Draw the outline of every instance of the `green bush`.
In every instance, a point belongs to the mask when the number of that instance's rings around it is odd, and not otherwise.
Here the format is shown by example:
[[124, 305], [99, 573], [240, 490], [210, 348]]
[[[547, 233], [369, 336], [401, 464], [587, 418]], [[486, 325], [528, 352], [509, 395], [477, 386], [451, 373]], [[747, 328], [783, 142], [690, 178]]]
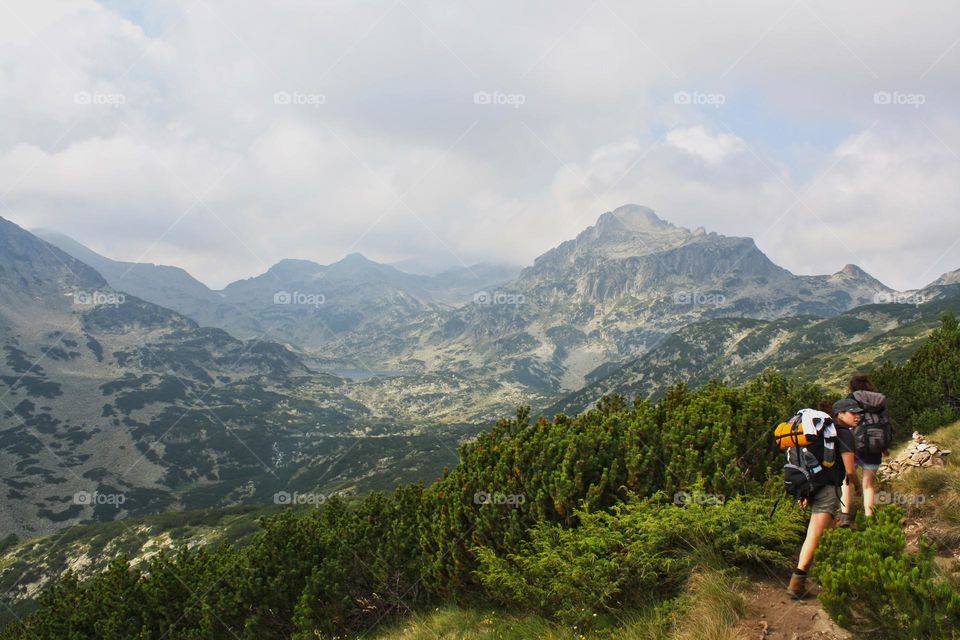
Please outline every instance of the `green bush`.
[[[491, 430], [461, 448], [459, 466], [425, 492], [425, 501], [434, 507], [424, 526], [425, 585], [440, 597], [470, 600], [479, 589], [474, 572], [478, 564], [472, 549], [483, 546], [500, 556], [517, 550], [537, 523], [552, 523], [576, 528], [580, 512], [608, 510], [633, 495], [648, 496], [658, 491], [700, 490], [730, 497], [758, 490], [783, 464], [771, 449], [773, 425], [805, 406], [813, 406], [821, 395], [815, 387], [799, 385], [780, 374], [769, 372], [744, 387], [730, 388], [716, 382], [694, 391], [681, 384], [671, 388], [661, 402], [640, 401], [631, 409], [618, 397], [605, 399], [596, 410], [573, 418], [561, 415], [531, 423], [529, 413], [521, 410], [515, 419], [503, 419]], [[523, 496], [525, 501], [518, 509], [476, 505], [475, 498], [478, 491]]]
[[853, 631], [891, 639], [914, 640], [920, 638], [957, 638], [960, 627], [960, 596], [944, 577], [938, 576], [931, 548], [922, 544], [919, 553], [907, 552], [902, 524], [903, 511], [896, 507], [880, 507], [871, 519], [859, 518], [855, 528], [831, 530], [822, 540], [816, 554], [815, 571], [825, 590], [820, 597], [825, 610], [842, 626]]
[[565, 623], [582, 625], [676, 595], [696, 565], [707, 559], [723, 566], [787, 568], [806, 528], [803, 512], [791, 507], [781, 508], [770, 518], [771, 500], [737, 498], [723, 504], [675, 506], [661, 494], [648, 499], [636, 500], [614, 508], [611, 512], [579, 513], [580, 526], [572, 529], [544, 523], [533, 528], [531, 540], [517, 552], [499, 556], [491, 548], [476, 548], [480, 563], [478, 575], [490, 597], [504, 605], [556, 618]]

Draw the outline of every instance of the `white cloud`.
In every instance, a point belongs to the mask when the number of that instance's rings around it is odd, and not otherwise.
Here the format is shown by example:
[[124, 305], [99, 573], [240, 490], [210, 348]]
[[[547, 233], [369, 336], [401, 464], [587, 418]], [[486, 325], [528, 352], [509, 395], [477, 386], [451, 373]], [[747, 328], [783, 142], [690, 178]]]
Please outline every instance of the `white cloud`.
[[[498, 259], [525, 262], [581, 230], [603, 212], [630, 201], [650, 206], [677, 224], [754, 237], [776, 262], [803, 272], [821, 272], [855, 261], [896, 286], [917, 286], [960, 264], [958, 205], [960, 120], [956, 110], [960, 49], [953, 48], [960, 6], [945, 1], [927, 11], [903, 13], [893, 1], [833, 4], [752, 2], [690, 10], [681, 5], [549, 3], [549, 12], [528, 3], [467, 5], [404, 2], [275, 3], [267, 13], [256, 2], [174, 2], [150, 18], [149, 29], [93, 2], [16, 3], [28, 29], [13, 19], [0, 22], [0, 176], [0, 213], [25, 226], [56, 228], [113, 257], [180, 264], [213, 286], [252, 274], [284, 256], [333, 261], [352, 249], [386, 261], [425, 256], [453, 263]], [[924, 94], [922, 107], [874, 103], [877, 90]], [[478, 89], [524, 95], [522, 106], [474, 104]], [[277, 105], [276, 91], [324, 95], [323, 105]], [[724, 96], [722, 105], [673, 103], [677, 90]], [[121, 106], [76, 103], [76, 92], [124, 96]], [[858, 245], [863, 229], [871, 229], [870, 250]]]
[[732, 156], [744, 151], [743, 140], [736, 135], [727, 133], [711, 134], [703, 125], [694, 127], [673, 129], [668, 134], [666, 138], [668, 143], [697, 157], [709, 164], [715, 164], [727, 159]]

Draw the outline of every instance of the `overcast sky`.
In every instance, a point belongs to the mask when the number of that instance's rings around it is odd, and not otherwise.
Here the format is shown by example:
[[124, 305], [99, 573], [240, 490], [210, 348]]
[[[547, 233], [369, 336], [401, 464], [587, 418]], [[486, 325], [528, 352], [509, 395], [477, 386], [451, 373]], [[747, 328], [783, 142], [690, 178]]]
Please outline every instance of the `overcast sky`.
[[0, 214], [25, 227], [60, 230], [111, 258], [180, 265], [212, 287], [254, 275], [286, 256], [330, 263], [355, 250], [382, 262], [412, 259], [454, 265], [496, 260], [524, 264], [626, 202], [647, 205], [675, 224], [753, 238], [774, 261], [798, 273], [827, 273], [854, 262], [895, 288], [917, 287], [960, 265], [960, 4], [955, 2], [793, 1], [640, 3], [623, 1], [318, 2], [195, 0], [165, 2], [0, 0]]

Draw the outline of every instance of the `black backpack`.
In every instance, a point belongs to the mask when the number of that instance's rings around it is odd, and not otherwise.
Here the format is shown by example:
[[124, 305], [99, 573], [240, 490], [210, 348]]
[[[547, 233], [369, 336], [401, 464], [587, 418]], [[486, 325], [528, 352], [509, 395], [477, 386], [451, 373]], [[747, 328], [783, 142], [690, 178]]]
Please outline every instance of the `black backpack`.
[[804, 435], [802, 431], [802, 414], [798, 413], [788, 421], [779, 425], [776, 429], [774, 437], [781, 450], [785, 451], [784, 482], [786, 493], [797, 500], [811, 498], [819, 488], [829, 485], [837, 485], [837, 475], [834, 471], [837, 458], [837, 436], [825, 436], [825, 431], [832, 421], [828, 419], [823, 421], [815, 437]]
[[862, 402], [851, 394], [849, 397], [857, 401], [863, 409], [864, 413], [860, 423], [853, 431], [854, 442], [857, 453], [881, 454], [890, 448], [892, 437], [892, 429], [886, 405], [875, 406]]

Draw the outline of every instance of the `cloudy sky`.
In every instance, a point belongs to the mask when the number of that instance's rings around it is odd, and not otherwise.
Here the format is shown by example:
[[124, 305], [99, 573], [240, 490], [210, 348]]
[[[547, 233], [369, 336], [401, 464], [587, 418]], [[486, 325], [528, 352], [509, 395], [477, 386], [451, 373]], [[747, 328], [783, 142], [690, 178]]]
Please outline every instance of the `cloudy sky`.
[[331, 262], [354, 250], [384, 262], [414, 259], [438, 265], [501, 261], [524, 264], [625, 202], [647, 205], [675, 224], [752, 237], [774, 261], [799, 273], [826, 273], [855, 262], [895, 288], [917, 287], [960, 265], [960, 6], [956, 2], [779, 1], [635, 3], [621, 0], [438, 2], [408, 0], [321, 2], [190, 0], [165, 2], [0, 0], [0, 214], [27, 228], [54, 228], [113, 258], [181, 265], [212, 287], [257, 274], [285, 256]]

